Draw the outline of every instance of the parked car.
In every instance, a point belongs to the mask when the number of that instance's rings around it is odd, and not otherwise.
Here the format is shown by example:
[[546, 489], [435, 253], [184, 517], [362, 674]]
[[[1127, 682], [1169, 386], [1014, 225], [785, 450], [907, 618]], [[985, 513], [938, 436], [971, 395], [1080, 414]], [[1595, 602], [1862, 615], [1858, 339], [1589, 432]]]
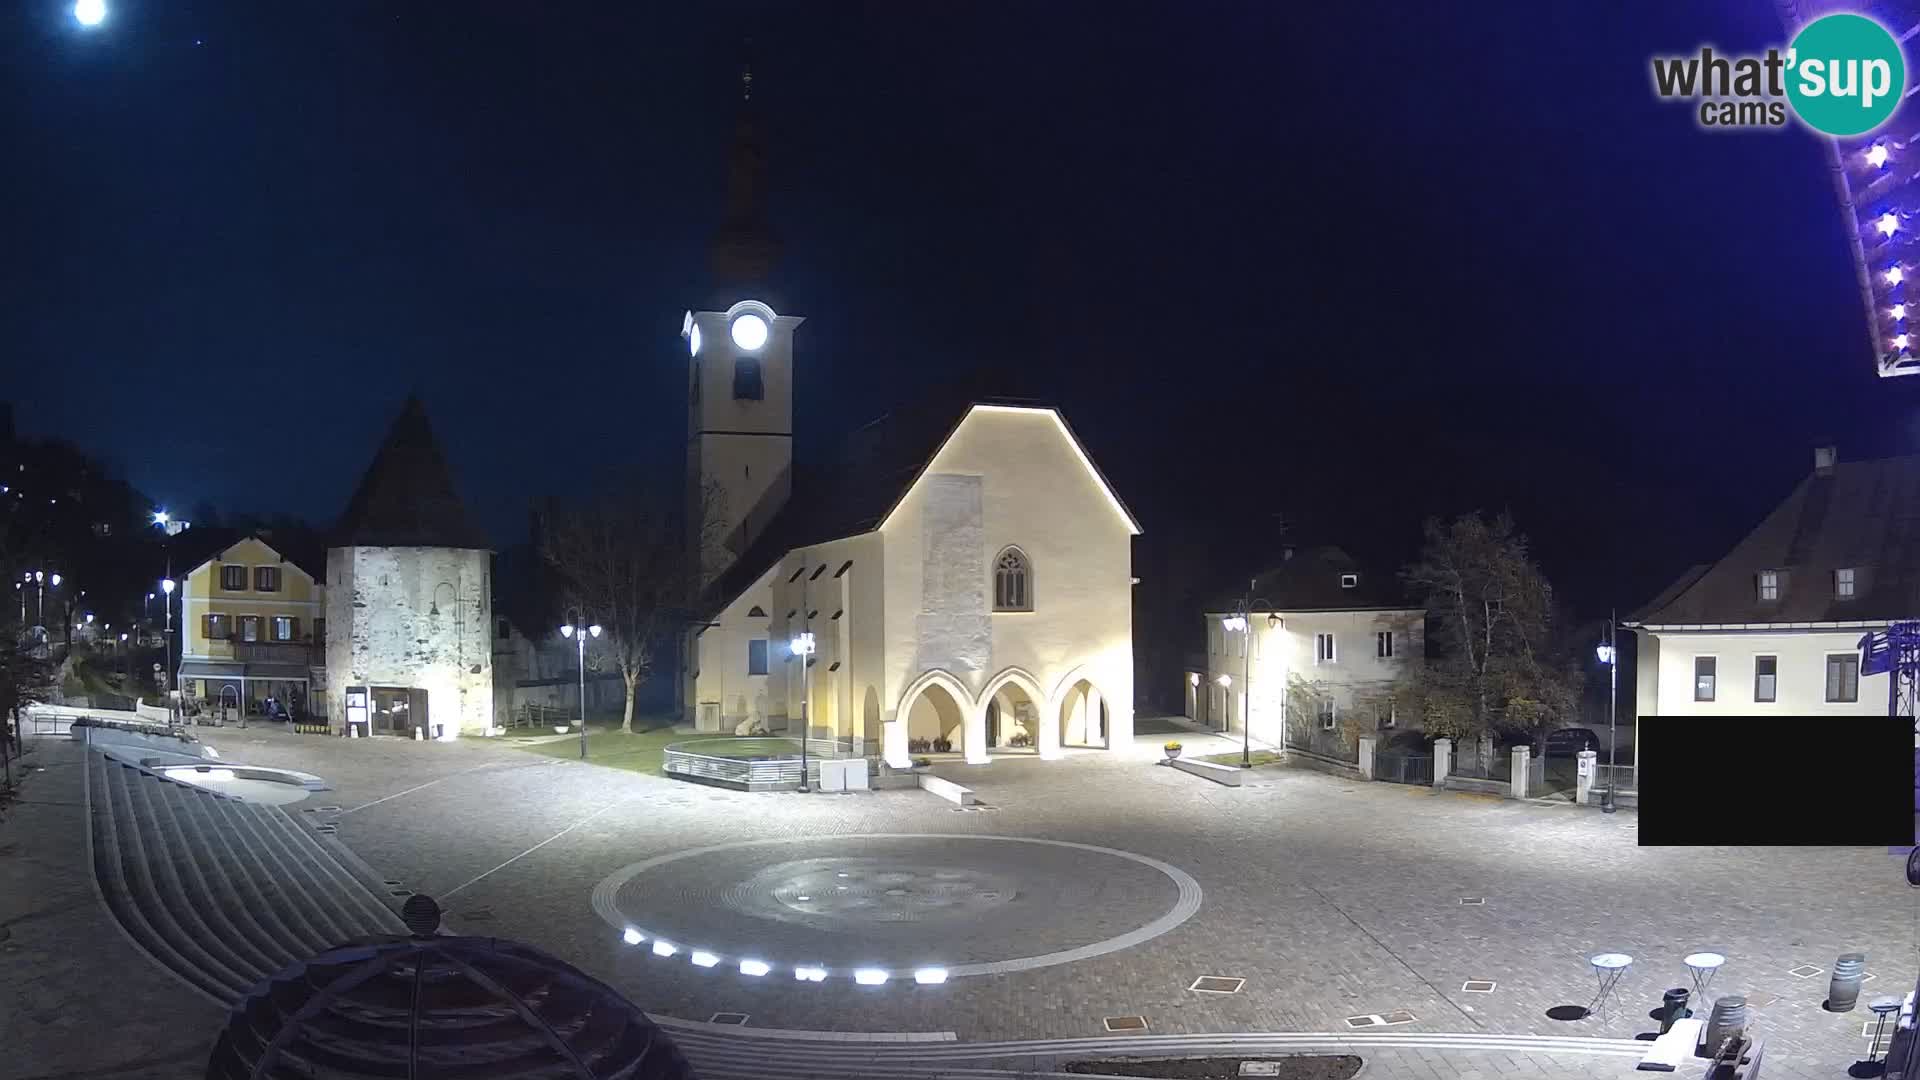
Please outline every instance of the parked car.
[[1603, 744], [1601, 739], [1592, 729], [1570, 726], [1547, 734], [1545, 753], [1550, 756], [1569, 756], [1582, 751], [1599, 751]]

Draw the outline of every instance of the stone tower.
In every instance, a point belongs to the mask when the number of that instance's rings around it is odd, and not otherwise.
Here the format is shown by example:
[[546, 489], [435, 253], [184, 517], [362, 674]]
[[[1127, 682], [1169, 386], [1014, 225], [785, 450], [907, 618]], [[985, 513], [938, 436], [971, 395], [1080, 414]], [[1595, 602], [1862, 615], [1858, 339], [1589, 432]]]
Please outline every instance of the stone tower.
[[725, 213], [710, 247], [710, 265], [717, 291], [708, 310], [688, 311], [682, 331], [689, 352], [687, 485], [690, 524], [717, 517], [702, 561], [708, 580], [722, 572], [754, 539], [786, 501], [791, 489], [793, 390], [792, 339], [803, 318], [775, 312], [770, 280], [780, 247], [765, 214], [766, 159], [748, 71], [743, 74], [740, 110], [729, 162]]
[[364, 697], [372, 734], [413, 735], [416, 728], [428, 737], [485, 734], [493, 727], [490, 552], [486, 537], [470, 522], [420, 401], [408, 398], [339, 521], [328, 550], [326, 593], [328, 702], [335, 728], [345, 728], [350, 692]]

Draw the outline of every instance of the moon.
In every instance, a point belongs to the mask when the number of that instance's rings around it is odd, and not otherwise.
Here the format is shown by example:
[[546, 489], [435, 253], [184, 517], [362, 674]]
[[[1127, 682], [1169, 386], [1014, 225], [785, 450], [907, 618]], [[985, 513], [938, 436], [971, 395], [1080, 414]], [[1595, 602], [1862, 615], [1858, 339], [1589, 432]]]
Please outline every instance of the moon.
[[91, 27], [99, 25], [106, 18], [107, 10], [105, 0], [77, 0], [73, 8], [74, 17], [82, 26]]

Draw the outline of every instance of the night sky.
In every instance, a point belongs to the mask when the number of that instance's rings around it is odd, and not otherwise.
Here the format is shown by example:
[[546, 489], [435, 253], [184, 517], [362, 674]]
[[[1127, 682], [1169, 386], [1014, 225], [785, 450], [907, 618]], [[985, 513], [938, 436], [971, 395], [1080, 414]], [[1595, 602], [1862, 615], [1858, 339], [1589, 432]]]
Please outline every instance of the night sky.
[[710, 299], [704, 246], [717, 218], [743, 54], [768, 128], [772, 219], [784, 237], [783, 309], [809, 317], [797, 340], [799, 456], [823, 457], [842, 432], [944, 378], [987, 365], [1019, 373], [1006, 392], [1056, 400], [1142, 522], [1142, 576], [1184, 559], [1224, 572], [1274, 548], [1273, 527], [1395, 563], [1411, 553], [1424, 514], [1511, 508], [1565, 597], [1589, 612], [1636, 607], [1690, 563], [1717, 556], [1800, 478], [1821, 440], [1853, 459], [1920, 448], [1919, 382], [1875, 378], [1841, 221], [1818, 144], [1806, 132], [1710, 134], [1652, 96], [1647, 63], [1654, 52], [1762, 48], [1783, 36], [1767, 0], [1690, 4], [843, 4], [215, 3], [114, 0], [108, 24], [83, 33], [55, 0], [20, 0], [0, 12], [5, 167], [0, 190], [0, 349], [22, 432], [68, 437], [119, 464], [138, 488], [166, 505], [335, 518], [404, 394], [422, 394], [475, 511], [503, 545], [522, 538], [530, 498], [578, 493], [636, 466], [678, 485], [684, 434], [682, 312]]

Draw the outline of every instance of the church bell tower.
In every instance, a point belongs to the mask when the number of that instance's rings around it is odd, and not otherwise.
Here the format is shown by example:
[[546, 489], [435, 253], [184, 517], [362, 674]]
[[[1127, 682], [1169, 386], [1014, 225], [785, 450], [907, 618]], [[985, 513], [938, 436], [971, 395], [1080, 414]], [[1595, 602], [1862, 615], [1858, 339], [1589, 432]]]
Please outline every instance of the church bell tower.
[[725, 214], [710, 248], [710, 262], [717, 293], [708, 310], [688, 311], [681, 330], [689, 354], [688, 493], [693, 540], [704, 540], [701, 558], [706, 579], [719, 575], [748, 548], [787, 500], [791, 490], [793, 387], [792, 341], [802, 317], [776, 312], [769, 281], [780, 248], [765, 216], [765, 153], [752, 97], [751, 70], [742, 73], [740, 110], [729, 162]]

